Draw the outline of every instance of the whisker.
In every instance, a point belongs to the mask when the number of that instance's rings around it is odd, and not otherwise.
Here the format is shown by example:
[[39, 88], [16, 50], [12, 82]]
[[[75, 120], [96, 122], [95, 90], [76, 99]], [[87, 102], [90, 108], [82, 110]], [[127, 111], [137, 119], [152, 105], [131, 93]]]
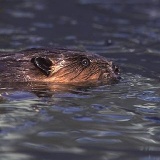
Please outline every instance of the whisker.
[[90, 73], [84, 77], [83, 77], [85, 80], [90, 79], [88, 78], [95, 74], [99, 73], [99, 69], [98, 69], [95, 71]]
[[[96, 65], [92, 65], [89, 69], [89, 73], [90, 73], [94, 72], [97, 67]], [[88, 74], [87, 73], [87, 75], [88, 75]]]
[[72, 80], [76, 78], [82, 73], [85, 68], [81, 68], [81, 69], [77, 75], [70, 79]]

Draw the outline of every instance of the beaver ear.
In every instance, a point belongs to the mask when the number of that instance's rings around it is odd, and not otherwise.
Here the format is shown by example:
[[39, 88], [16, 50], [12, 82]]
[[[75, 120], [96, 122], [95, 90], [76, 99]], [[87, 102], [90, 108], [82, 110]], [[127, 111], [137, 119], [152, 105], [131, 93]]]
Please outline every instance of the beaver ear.
[[33, 63], [35, 67], [36, 67], [42, 71], [46, 76], [50, 76], [49, 75], [51, 71], [52, 61], [49, 59], [45, 57], [46, 58], [42, 57], [36, 57], [31, 59], [31, 63]]

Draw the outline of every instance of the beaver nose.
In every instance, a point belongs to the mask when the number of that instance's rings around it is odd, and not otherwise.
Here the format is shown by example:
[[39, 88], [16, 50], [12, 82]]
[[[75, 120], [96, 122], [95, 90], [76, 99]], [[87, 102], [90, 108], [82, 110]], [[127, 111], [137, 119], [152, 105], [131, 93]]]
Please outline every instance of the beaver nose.
[[108, 80], [119, 81], [121, 79], [120, 75], [120, 71], [119, 67], [113, 64], [112, 62], [108, 62], [107, 65], [106, 67], [106, 65], [104, 66], [103, 67], [103, 77]]
[[112, 66], [114, 74], [114, 78], [117, 80], [120, 80], [121, 79], [120, 75], [120, 71], [119, 67], [113, 64]]
[[119, 75], [120, 71], [119, 67], [115, 66], [117, 65], [112, 64], [112, 66], [113, 72], [117, 75]]

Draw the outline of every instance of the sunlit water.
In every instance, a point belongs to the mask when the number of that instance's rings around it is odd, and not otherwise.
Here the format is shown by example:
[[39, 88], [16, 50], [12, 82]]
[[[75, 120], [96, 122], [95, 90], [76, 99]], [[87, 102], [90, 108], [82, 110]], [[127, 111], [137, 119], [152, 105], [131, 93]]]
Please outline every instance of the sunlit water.
[[0, 45], [1, 49], [8, 50], [44, 46], [66, 46], [72, 48], [83, 48], [110, 58], [114, 61], [119, 64], [122, 74], [122, 78], [120, 82], [116, 84], [91, 87], [86, 87], [60, 86], [62, 89], [57, 86], [51, 90], [42, 86], [37, 87], [31, 90], [22, 86], [14, 88], [11, 84], [6, 85], [1, 84], [0, 109], [0, 159], [3, 160], [9, 159], [13, 160], [48, 159], [67, 159], [74, 160], [89, 159], [96, 160], [121, 159], [126, 160], [131, 159], [149, 160], [153, 159], [156, 160], [160, 159], [160, 63], [159, 40], [160, 34], [159, 30], [160, 22], [159, 20], [160, 14], [158, 6], [159, 2], [155, 0], [149, 2], [144, 0], [140, 2], [135, 0], [131, 0], [125, 3], [114, 1], [110, 2], [101, 0], [91, 0], [69, 1], [63, 3], [58, 1], [53, 2], [39, 0], [35, 1], [30, 0], [12, 1], [6, 1], [2, 0], [0, 8]]

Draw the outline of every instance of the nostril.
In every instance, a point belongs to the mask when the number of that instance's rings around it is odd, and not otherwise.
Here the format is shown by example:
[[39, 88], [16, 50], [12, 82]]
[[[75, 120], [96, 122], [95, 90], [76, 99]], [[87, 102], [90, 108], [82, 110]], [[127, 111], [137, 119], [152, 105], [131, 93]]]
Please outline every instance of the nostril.
[[119, 68], [117, 66], [114, 71], [117, 73], [119, 73]]
[[120, 72], [119, 67], [118, 67], [115, 65], [112, 66], [112, 67], [115, 73], [118, 74]]

